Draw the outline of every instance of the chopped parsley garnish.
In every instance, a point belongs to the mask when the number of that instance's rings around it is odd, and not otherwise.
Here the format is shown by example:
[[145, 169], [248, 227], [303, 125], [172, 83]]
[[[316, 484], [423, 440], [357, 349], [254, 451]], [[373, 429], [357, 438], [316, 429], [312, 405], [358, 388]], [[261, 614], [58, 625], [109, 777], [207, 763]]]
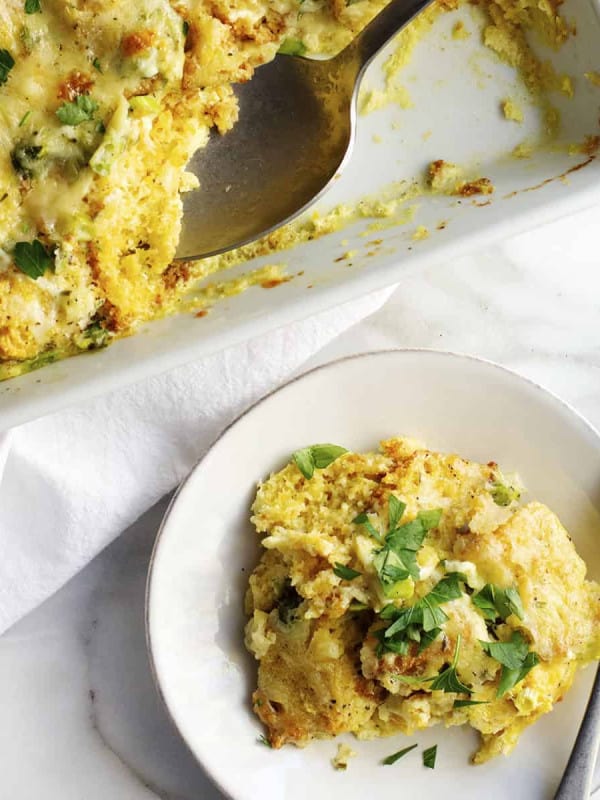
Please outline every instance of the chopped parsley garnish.
[[387, 765], [392, 765], [408, 753], [416, 748], [419, 745], [415, 744], [414, 745], [407, 747], [392, 754], [383, 759], [382, 764]]
[[391, 531], [396, 528], [406, 508], [406, 504], [398, 499], [395, 495], [390, 494], [388, 500], [388, 530]]
[[460, 633], [457, 637], [455, 653], [451, 664], [436, 676], [430, 686], [431, 691], [441, 691], [451, 693], [471, 694], [471, 689], [463, 684], [462, 684], [457, 675], [456, 669], [460, 650], [461, 638]]
[[370, 521], [367, 513], [363, 512], [353, 519], [353, 523], [363, 525], [370, 535], [384, 546], [374, 554], [374, 563], [385, 594], [389, 597], [393, 595], [394, 587], [400, 582], [410, 578], [418, 580], [420, 574], [416, 554], [422, 544], [427, 532], [438, 525], [442, 514], [440, 509], [420, 511], [414, 520], [403, 525], [399, 524], [407, 505], [390, 493], [388, 500], [388, 531], [384, 539]]
[[14, 262], [19, 269], [34, 280], [44, 275], [47, 269], [54, 269], [54, 260], [39, 240], [37, 238], [31, 242], [20, 242], [15, 245], [13, 256]]
[[183, 33], [184, 39], [188, 35], [190, 27], [189, 23], [185, 20], [184, 19], [182, 26]]
[[273, 748], [270, 742], [265, 736], [261, 734], [257, 739], [257, 742], [269, 748]]
[[376, 630], [373, 634], [378, 641], [376, 653], [380, 658], [386, 651], [404, 655], [408, 653], [410, 641], [418, 643], [418, 653], [422, 652], [436, 640], [442, 631], [440, 626], [449, 618], [439, 606], [462, 596], [460, 582], [466, 580], [461, 573], [449, 573], [433, 587], [430, 592], [411, 606], [401, 609], [391, 604], [384, 606], [379, 615], [380, 619], [392, 621], [389, 627]]
[[91, 98], [87, 95], [78, 95], [74, 102], [65, 102], [57, 109], [56, 114], [60, 121], [66, 125], [76, 126], [86, 121], [93, 119], [95, 113], [98, 108], [98, 104]]
[[468, 699], [456, 699], [453, 704], [453, 708], [462, 708], [482, 704], [486, 704], [490, 701], [480, 701]]
[[525, 678], [529, 671], [539, 663], [539, 658], [535, 652], [529, 650], [529, 646], [522, 634], [518, 631], [514, 631], [509, 642], [490, 642], [480, 641], [483, 650], [502, 665], [502, 669], [496, 697], [501, 697], [510, 689]]
[[9, 51], [5, 49], [0, 49], [0, 85], [5, 83], [11, 70], [14, 66], [15, 62]]
[[385, 607], [379, 615], [385, 619], [390, 618], [395, 619], [385, 632], [386, 638], [391, 638], [397, 633], [404, 631], [411, 625], [421, 625], [425, 632], [431, 632], [448, 619], [446, 615], [439, 606], [444, 603], [460, 597], [462, 593], [459, 583], [464, 578], [458, 573], [450, 573], [437, 583], [430, 592], [410, 607], [403, 609], [398, 609], [391, 605]]
[[307, 47], [301, 40], [290, 38], [283, 39], [283, 41], [277, 53], [288, 55], [297, 56], [303, 55], [307, 51]]
[[42, 11], [41, 7], [40, 0], [25, 0], [24, 8], [26, 14], [32, 14], [37, 13]]
[[504, 589], [493, 584], [486, 584], [481, 591], [472, 596], [472, 600], [475, 606], [482, 612], [485, 619], [493, 621], [499, 618], [505, 621], [511, 614], [515, 614], [521, 621], [524, 617], [524, 611], [521, 599], [518, 590], [512, 586]]
[[505, 484], [500, 481], [496, 481], [492, 486], [490, 491], [491, 491], [492, 498], [497, 505], [502, 506], [507, 506], [520, 498], [520, 493], [519, 489], [511, 485]]
[[333, 571], [335, 575], [343, 579], [347, 580], [351, 580], [355, 578], [360, 576], [362, 573], [351, 568], [336, 561]]
[[342, 455], [348, 452], [345, 448], [331, 444], [317, 444], [295, 451], [291, 457], [302, 474], [307, 479], [311, 479], [316, 469], [323, 469], [327, 467]]
[[422, 754], [423, 764], [425, 767], [433, 769], [435, 768], [436, 757], [437, 753], [437, 745], [433, 745], [433, 746], [424, 750]]
[[96, 57], [95, 56], [92, 62], [92, 65], [98, 72], [102, 74], [103, 72], [101, 64], [98, 58]]

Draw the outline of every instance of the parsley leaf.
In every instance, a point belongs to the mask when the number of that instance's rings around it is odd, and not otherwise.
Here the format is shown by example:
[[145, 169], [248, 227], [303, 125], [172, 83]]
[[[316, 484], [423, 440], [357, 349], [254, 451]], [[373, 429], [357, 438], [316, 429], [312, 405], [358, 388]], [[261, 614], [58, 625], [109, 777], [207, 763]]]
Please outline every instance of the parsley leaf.
[[39, 240], [36, 239], [31, 242], [20, 242], [15, 245], [13, 256], [14, 262], [19, 269], [34, 280], [44, 275], [47, 269], [54, 269], [54, 260]]
[[[412, 623], [422, 624], [426, 632], [432, 631], [439, 625], [434, 622], [439, 619], [439, 624], [447, 620], [447, 616], [438, 606], [453, 599], [459, 598], [462, 594], [459, 584], [461, 577], [459, 573], [450, 573], [437, 583], [432, 590], [414, 605], [399, 611], [394, 606], [384, 608], [380, 614], [383, 619], [396, 617], [394, 622], [386, 631], [386, 638], [392, 637], [396, 633], [404, 630]], [[428, 624], [426, 628], [425, 623], [426, 616]]]
[[261, 734], [257, 739], [257, 742], [269, 748], [273, 748], [270, 742], [265, 736]]
[[424, 631], [420, 636], [420, 641], [418, 651], [420, 653], [424, 651], [428, 647], [436, 640], [442, 631], [441, 628], [435, 628], [429, 631]]
[[387, 547], [384, 547], [376, 553], [373, 559], [373, 563], [377, 572], [384, 589], [390, 588], [397, 582], [405, 580], [410, 576], [410, 573], [399, 556]]
[[378, 531], [374, 527], [370, 521], [368, 515], [364, 512], [362, 512], [351, 521], [355, 524], [363, 525], [370, 535], [374, 538], [381, 544], [383, 544], [383, 539]]
[[529, 651], [528, 643], [519, 631], [514, 631], [509, 642], [481, 642], [484, 651], [490, 656], [503, 665], [511, 669], [515, 669], [520, 667], [524, 661]]
[[417, 747], [419, 745], [415, 744], [398, 751], [382, 760], [382, 764], [387, 765], [392, 765], [408, 753]]
[[493, 621], [499, 618], [506, 620], [511, 614], [515, 614], [521, 621], [524, 617], [524, 611], [521, 599], [518, 590], [514, 587], [509, 587], [504, 589], [493, 584], [486, 584], [483, 589], [472, 597], [473, 604], [482, 611], [484, 618]]
[[303, 55], [307, 50], [306, 45], [301, 40], [290, 38], [285, 38], [279, 48], [278, 53], [286, 55], [299, 56]]
[[347, 580], [351, 580], [361, 575], [362, 573], [351, 568], [336, 561], [333, 571], [335, 575], [343, 579]]
[[393, 531], [397, 526], [406, 508], [406, 504], [398, 499], [394, 494], [390, 494], [388, 500], [388, 530]]
[[[373, 562], [384, 591], [387, 597], [402, 596], [407, 588], [412, 592], [412, 584], [402, 585], [403, 581], [419, 579], [420, 571], [416, 555], [428, 531], [439, 524], [443, 512], [439, 509], [419, 512], [414, 520], [398, 527], [407, 505], [391, 493], [388, 497], [388, 530], [384, 539], [371, 522], [366, 512], [362, 512], [353, 519], [353, 523], [363, 525], [371, 536], [382, 545], [381, 549], [375, 552]], [[426, 612], [426, 630], [431, 630], [447, 619], [444, 613]]]
[[381, 628], [373, 631], [373, 636], [379, 641], [375, 651], [378, 658], [381, 658], [385, 652], [390, 652], [401, 655], [408, 655], [410, 643], [407, 639], [403, 638], [393, 640], [385, 638], [386, 628]]
[[430, 690], [435, 691], [454, 692], [458, 693], [471, 694], [471, 689], [460, 682], [456, 672], [461, 642], [460, 633], [457, 638], [455, 653], [451, 665], [438, 674], [430, 685]]
[[32, 14], [36, 13], [41, 12], [40, 0], [25, 0], [24, 9], [26, 14]]
[[449, 573], [433, 587], [426, 597], [432, 602], [438, 605], [461, 597], [462, 593], [460, 586], [460, 581], [465, 582], [465, 576], [457, 572]]
[[57, 109], [56, 114], [59, 119], [63, 124], [68, 125], [76, 126], [85, 121], [93, 119], [95, 113], [98, 108], [98, 104], [87, 95], [78, 95], [74, 102], [65, 102]]
[[539, 658], [535, 652], [529, 652], [520, 667], [521, 668], [513, 669], [503, 666], [500, 680], [496, 696], [501, 697], [510, 689], [525, 678], [528, 673], [539, 663]]
[[292, 458], [297, 467], [306, 479], [312, 478], [315, 469], [324, 469], [342, 455], [348, 452], [345, 448], [331, 444], [317, 444], [293, 452]]
[[539, 663], [539, 658], [535, 652], [529, 650], [528, 643], [519, 631], [514, 631], [509, 642], [488, 642], [480, 641], [483, 650], [502, 665], [502, 669], [496, 697], [501, 697], [509, 690], [526, 677], [530, 670]]
[[436, 760], [437, 750], [437, 744], [431, 747], [424, 750], [422, 754], [423, 761], [423, 765], [428, 768], [434, 769]]
[[507, 618], [511, 613], [516, 615], [520, 620], [524, 620], [524, 610], [518, 590], [514, 587], [509, 587], [504, 590], [501, 605], [498, 607], [503, 618]]
[[484, 701], [456, 699], [453, 704], [453, 708], [462, 708], [482, 704], [486, 704], [490, 701]]
[[102, 74], [104, 72], [103, 71], [100, 60], [99, 61], [98, 57], [94, 57], [93, 62], [92, 60], [92, 65], [98, 72]]
[[9, 51], [5, 49], [0, 49], [0, 85], [4, 84], [7, 81], [9, 73], [14, 66], [15, 62]]
[[448, 620], [448, 617], [443, 610], [430, 599], [430, 597], [426, 596], [420, 601], [422, 613], [422, 623], [424, 631], [427, 632], [432, 631]]
[[386, 537], [386, 544], [391, 548], [395, 550], [410, 550], [417, 551], [421, 546], [427, 532], [418, 516], [416, 519], [397, 528], [388, 533]]

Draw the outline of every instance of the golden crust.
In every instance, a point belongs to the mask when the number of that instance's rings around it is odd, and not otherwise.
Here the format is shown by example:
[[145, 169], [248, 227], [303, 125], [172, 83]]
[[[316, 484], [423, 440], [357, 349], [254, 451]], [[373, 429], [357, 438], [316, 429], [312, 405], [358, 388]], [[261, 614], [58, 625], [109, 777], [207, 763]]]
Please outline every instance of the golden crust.
[[[523, 730], [562, 699], [573, 680], [577, 667], [600, 657], [600, 586], [586, 579], [586, 567], [557, 517], [540, 502], [518, 506], [519, 481], [503, 477], [496, 463], [478, 464], [455, 455], [437, 453], [408, 438], [383, 441], [380, 453], [347, 453], [307, 481], [292, 462], [259, 486], [251, 518], [260, 536], [265, 553], [250, 579], [246, 610], [249, 616], [245, 642], [260, 664], [253, 708], [267, 727], [273, 747], [291, 743], [303, 746], [312, 740], [350, 731], [362, 739], [410, 732], [436, 724], [469, 724], [482, 734], [476, 763], [512, 750]], [[398, 594], [386, 595], [377, 572], [376, 557], [381, 545], [353, 521], [358, 513], [368, 512], [375, 530], [386, 531], [390, 494], [407, 505], [402, 522], [414, 520], [420, 512], [441, 508], [440, 522], [428, 532], [417, 554], [419, 578], [400, 581]], [[388, 624], [378, 614], [391, 605], [402, 611], [425, 596], [449, 573], [462, 575], [463, 590], [442, 606], [445, 616], [435, 640], [426, 648], [411, 640], [403, 652], [380, 651], [378, 632]], [[540, 662], [502, 696], [496, 697], [502, 668], [480, 642], [509, 641], [517, 631]], [[517, 590], [523, 606], [522, 618], [514, 612], [491, 623], [471, 598], [487, 584]], [[483, 704], [454, 709], [455, 693], [432, 690], [430, 681], [448, 666], [459, 649], [455, 675]], [[340, 563], [358, 573], [350, 580], [335, 572]]]

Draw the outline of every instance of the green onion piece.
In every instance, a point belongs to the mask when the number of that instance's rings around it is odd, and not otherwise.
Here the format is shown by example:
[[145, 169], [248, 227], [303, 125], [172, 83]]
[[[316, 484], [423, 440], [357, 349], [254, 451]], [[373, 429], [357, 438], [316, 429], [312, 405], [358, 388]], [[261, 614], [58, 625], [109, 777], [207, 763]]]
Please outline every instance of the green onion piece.
[[295, 56], [302, 56], [307, 50], [307, 46], [300, 40], [291, 38], [287, 38], [283, 40], [277, 53], [281, 54]]

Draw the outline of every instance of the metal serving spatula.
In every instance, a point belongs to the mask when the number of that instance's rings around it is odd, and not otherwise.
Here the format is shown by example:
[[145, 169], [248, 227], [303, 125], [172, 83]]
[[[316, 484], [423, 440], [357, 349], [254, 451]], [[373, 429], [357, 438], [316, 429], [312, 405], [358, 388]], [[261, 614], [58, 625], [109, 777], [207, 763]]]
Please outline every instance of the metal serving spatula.
[[341, 53], [329, 60], [317, 60], [279, 54], [273, 62], [258, 68], [251, 81], [235, 86], [240, 106], [240, 118], [233, 130], [223, 136], [213, 133], [206, 147], [198, 151], [188, 167], [200, 180], [201, 190], [185, 195], [183, 228], [176, 256], [180, 260], [198, 259], [226, 251], [258, 238], [300, 214], [324, 192], [349, 159], [355, 137], [357, 96], [359, 84], [366, 67], [382, 47], [432, 0], [392, 0]]

